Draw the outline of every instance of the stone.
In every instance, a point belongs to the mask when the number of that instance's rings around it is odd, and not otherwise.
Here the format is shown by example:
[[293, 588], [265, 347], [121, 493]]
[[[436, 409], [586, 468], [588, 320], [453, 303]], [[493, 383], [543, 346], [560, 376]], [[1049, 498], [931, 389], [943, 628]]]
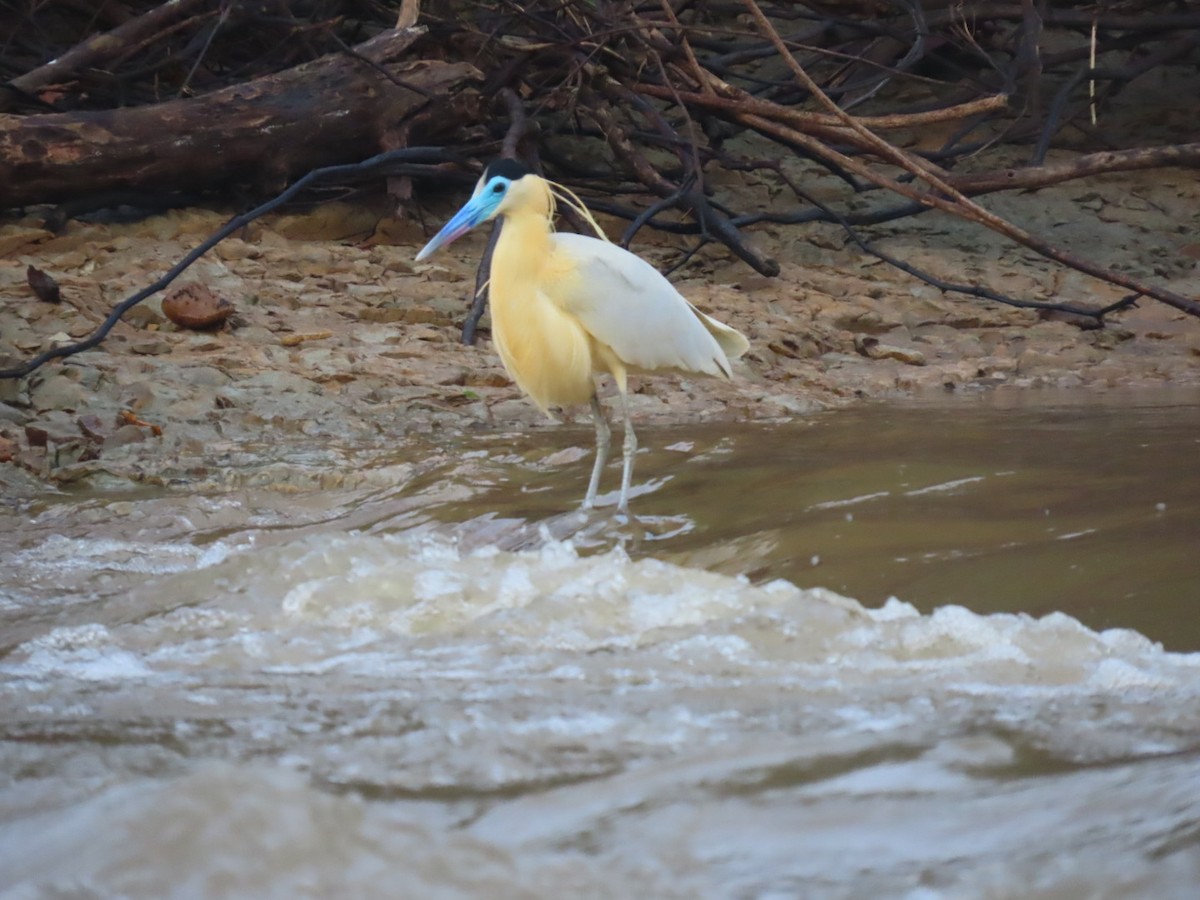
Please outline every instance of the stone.
[[[0, 379], [0, 403], [7, 404], [22, 403], [22, 380], [14, 378]], [[18, 364], [20, 360], [0, 357], [0, 368]]]
[[164, 316], [152, 306], [147, 304], [139, 304], [127, 312], [123, 318], [128, 323], [138, 328], [145, 329], [152, 325], [161, 326], [165, 321]]
[[102, 443], [108, 435], [108, 430], [98, 416], [91, 414], [86, 414], [79, 417], [77, 421], [78, 428], [85, 437], [95, 443]]
[[72, 441], [56, 444], [48, 454], [52, 467], [56, 469], [60, 467], [69, 466], [79, 462], [96, 459], [98, 455], [95, 447], [88, 442], [77, 437]]
[[106, 452], [115, 448], [145, 441], [147, 436], [141, 428], [132, 424], [127, 424], [118, 428], [104, 440], [103, 447]]
[[52, 239], [54, 236], [52, 232], [41, 228], [35, 228], [19, 225], [8, 225], [0, 228], [0, 258], [12, 257], [18, 250], [25, 249], [34, 252], [32, 245]]
[[135, 412], [152, 406], [156, 399], [156, 393], [150, 383], [143, 381], [139, 381], [125, 386], [120, 395], [120, 404], [125, 408]]
[[89, 391], [94, 392], [99, 388], [103, 375], [96, 367], [81, 361], [85, 358], [95, 360], [96, 354], [84, 356], [79, 356], [66, 360], [63, 367], [64, 373], [75, 379], [85, 388]]
[[21, 409], [4, 402], [0, 402], [0, 424], [7, 423], [12, 423], [18, 425], [23, 425], [31, 418], [30, 414]]
[[395, 307], [387, 307], [373, 308], [369, 307], [361, 310], [358, 316], [360, 320], [375, 323], [395, 323], [405, 321], [406, 310]]
[[33, 447], [46, 447], [52, 444], [66, 443], [80, 438], [80, 432], [74, 418], [60, 411], [50, 411], [26, 423], [24, 427], [27, 442]]
[[91, 393], [75, 377], [71, 377], [67, 372], [54, 373], [31, 389], [30, 399], [34, 407], [45, 410], [75, 410], [84, 405]]
[[255, 245], [237, 238], [229, 237], [218, 244], [212, 251], [220, 258], [227, 261], [234, 261], [249, 258], [257, 258], [262, 256], [262, 250]]
[[854, 342], [855, 349], [862, 355], [872, 359], [894, 359], [909, 365], [920, 366], [926, 365], [926, 360], [924, 354], [915, 349], [882, 343], [876, 338], [866, 335], [855, 335]]
[[141, 355], [164, 355], [170, 353], [172, 349], [172, 344], [168, 341], [164, 339], [148, 339], [133, 341], [130, 345], [131, 352]]
[[213, 366], [198, 365], [183, 367], [179, 372], [186, 383], [193, 386], [214, 387], [219, 387], [230, 383], [231, 379], [227, 372]]

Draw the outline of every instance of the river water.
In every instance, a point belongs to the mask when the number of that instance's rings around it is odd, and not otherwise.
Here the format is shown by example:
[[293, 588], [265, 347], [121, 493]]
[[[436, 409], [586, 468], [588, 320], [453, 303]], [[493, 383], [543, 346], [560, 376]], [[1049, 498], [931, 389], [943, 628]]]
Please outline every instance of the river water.
[[[792, 424], [642, 429], [633, 523], [571, 511], [587, 480], [590, 428], [434, 439], [402, 448], [262, 446], [196, 484], [156, 490], [56, 493], [6, 501], [0, 522], [0, 897], [627, 897], [1194, 898], [1200, 880], [1200, 652], [1200, 395], [1174, 392], [1082, 402], [1046, 395], [997, 395], [830, 413]], [[311, 473], [312, 491], [266, 487], [281, 467]], [[354, 473], [336, 488], [318, 487], [332, 466]]]

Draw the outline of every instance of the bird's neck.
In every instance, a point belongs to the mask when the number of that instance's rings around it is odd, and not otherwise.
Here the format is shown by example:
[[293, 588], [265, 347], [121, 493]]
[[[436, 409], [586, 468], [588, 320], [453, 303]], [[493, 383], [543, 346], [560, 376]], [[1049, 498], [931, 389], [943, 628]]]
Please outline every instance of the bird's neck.
[[536, 283], [539, 273], [551, 255], [550, 223], [546, 214], [540, 211], [522, 210], [505, 216], [500, 236], [494, 250], [490, 271], [491, 285], [489, 293], [493, 296], [513, 296], [524, 293], [522, 288]]

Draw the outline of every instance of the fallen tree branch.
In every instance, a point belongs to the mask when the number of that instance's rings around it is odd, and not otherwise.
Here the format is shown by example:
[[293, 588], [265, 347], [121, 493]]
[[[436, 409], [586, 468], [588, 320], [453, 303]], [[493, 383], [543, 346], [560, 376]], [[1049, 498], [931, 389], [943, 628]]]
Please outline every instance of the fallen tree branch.
[[[825, 132], [831, 136], [845, 138], [847, 130], [842, 120], [835, 116], [801, 110], [745, 95], [735, 100], [712, 93], [676, 92], [652, 83], [639, 83], [633, 88], [642, 93], [664, 100], [678, 99], [694, 106], [724, 111], [738, 110], [757, 114], [807, 130]], [[858, 121], [868, 128], [882, 130], [901, 129], [956, 120], [1004, 109], [1009, 101], [1007, 95], [995, 94], [951, 106], [920, 112], [858, 117]]]
[[945, 182], [964, 194], [973, 195], [1013, 189], [1033, 189], [1100, 174], [1177, 166], [1184, 167], [1200, 167], [1200, 143], [1192, 143], [1118, 151], [1107, 151], [1078, 156], [1068, 160], [1039, 166], [1017, 167], [991, 172], [952, 174], [945, 177]]
[[[316, 167], [351, 160], [365, 148], [379, 148], [386, 133], [430, 103], [429, 98], [378, 76], [372, 68], [345, 54], [332, 54], [301, 66], [191, 99], [113, 110], [22, 116], [0, 115], [0, 208], [75, 199], [87, 193], [120, 190], [207, 190], [238, 183], [277, 186]], [[392, 71], [444, 101], [481, 76], [471, 64], [433, 61], [397, 62], [423, 33], [423, 29], [384, 32], [355, 48], [355, 54]], [[456, 126], [454, 117], [441, 118], [442, 126]], [[429, 127], [423, 137], [436, 136]]]

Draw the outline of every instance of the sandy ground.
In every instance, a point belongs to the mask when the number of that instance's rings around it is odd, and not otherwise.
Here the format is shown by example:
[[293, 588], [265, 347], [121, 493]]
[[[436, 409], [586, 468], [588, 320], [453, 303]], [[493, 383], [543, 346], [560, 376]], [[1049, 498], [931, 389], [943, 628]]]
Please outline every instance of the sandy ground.
[[[393, 218], [386, 206], [333, 203], [309, 213], [265, 219], [209, 253], [178, 282], [201, 282], [233, 303], [238, 311], [226, 328], [211, 333], [180, 330], [162, 315], [161, 294], [132, 311], [100, 348], [46, 366], [23, 381], [0, 381], [0, 484], [14, 490], [44, 482], [209, 483], [215, 471], [252, 462], [257, 447], [395, 446], [404, 436], [466, 430], [553, 427], [510, 383], [486, 335], [475, 348], [458, 342], [483, 235], [463, 239], [425, 265], [412, 261], [427, 232], [414, 221]], [[1065, 387], [1082, 389], [1200, 383], [1200, 322], [1152, 300], [1113, 317], [1101, 331], [935, 289], [859, 251], [837, 227], [767, 227], [752, 231], [753, 239], [781, 262], [782, 275], [760, 278], [721, 248], [711, 248], [675, 278], [678, 288], [699, 307], [745, 332], [753, 344], [730, 383], [668, 375], [635, 379], [633, 405], [637, 421], [773, 420], [867, 399], [897, 398], [924, 391]], [[41, 230], [37, 216], [0, 222], [0, 358], [12, 362], [91, 332], [115, 304], [155, 278], [222, 223], [226, 213], [187, 209], [120, 226], [74, 222], [59, 236]], [[1200, 172], [1170, 170], [1107, 176], [1032, 193], [986, 197], [988, 207], [1076, 251], [1194, 297], [1200, 292]], [[942, 278], [986, 285], [1015, 297], [1099, 305], [1117, 300], [1123, 292], [1048, 262], [991, 234], [935, 213], [865, 232], [878, 246]], [[39, 302], [25, 283], [28, 264], [46, 270], [62, 285], [62, 303]], [[681, 240], [645, 232], [633, 249], [657, 264], [674, 258]], [[427, 209], [431, 227], [453, 211], [449, 205]], [[346, 473], [333, 465], [326, 477], [335, 484]], [[813, 176], [813, 191], [836, 190]]]

